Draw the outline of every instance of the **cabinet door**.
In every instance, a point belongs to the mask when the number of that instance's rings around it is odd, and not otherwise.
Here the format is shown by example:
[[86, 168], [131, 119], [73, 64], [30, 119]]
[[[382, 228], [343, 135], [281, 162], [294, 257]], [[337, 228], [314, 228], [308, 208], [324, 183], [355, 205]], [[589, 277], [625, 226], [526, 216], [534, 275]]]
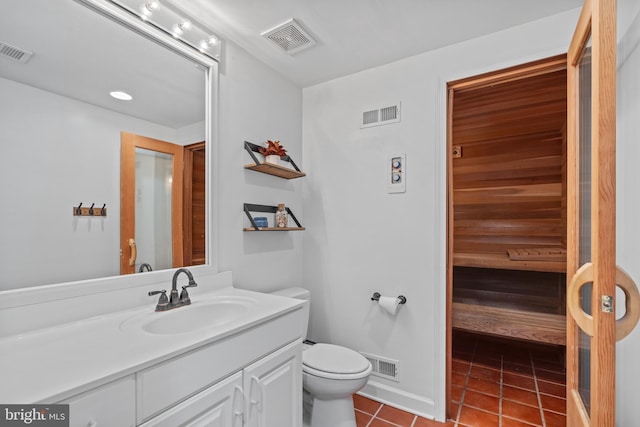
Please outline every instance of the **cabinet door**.
[[59, 403], [70, 404], [70, 427], [103, 426], [117, 426], [122, 427], [135, 426], [135, 376], [129, 376], [81, 394]]
[[238, 372], [230, 377], [212, 386], [146, 422], [140, 427], [175, 427], [179, 426], [200, 427], [242, 427], [243, 419], [243, 404], [242, 373]]
[[300, 427], [302, 423], [302, 387], [301, 342], [297, 341], [288, 345], [244, 369], [243, 379], [245, 394], [245, 421], [247, 427]]

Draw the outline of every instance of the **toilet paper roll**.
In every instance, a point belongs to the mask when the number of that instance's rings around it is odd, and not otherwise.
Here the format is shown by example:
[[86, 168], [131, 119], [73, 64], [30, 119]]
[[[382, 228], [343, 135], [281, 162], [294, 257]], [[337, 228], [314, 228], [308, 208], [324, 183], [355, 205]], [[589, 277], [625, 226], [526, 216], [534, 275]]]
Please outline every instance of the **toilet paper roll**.
[[381, 296], [379, 300], [379, 304], [382, 309], [392, 315], [396, 315], [399, 309], [400, 303], [399, 299], [395, 297]]

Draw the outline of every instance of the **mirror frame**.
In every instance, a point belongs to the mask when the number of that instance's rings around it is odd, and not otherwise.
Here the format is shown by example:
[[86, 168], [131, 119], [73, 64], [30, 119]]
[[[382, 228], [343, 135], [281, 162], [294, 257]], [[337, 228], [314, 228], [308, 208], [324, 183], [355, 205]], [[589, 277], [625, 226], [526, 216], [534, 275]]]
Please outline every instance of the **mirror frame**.
[[[207, 262], [203, 265], [188, 267], [195, 277], [210, 275], [217, 273], [218, 244], [214, 238], [218, 229], [217, 215], [213, 214], [218, 202], [218, 181], [213, 163], [217, 156], [218, 149], [217, 132], [219, 72], [218, 62], [177, 40], [170, 35], [146, 23], [108, 0], [68, 0], [77, 2], [95, 13], [98, 13], [119, 24], [129, 31], [133, 31], [198, 64], [204, 68], [205, 78], [205, 139], [207, 143], [205, 177], [207, 183], [206, 214], [206, 252]], [[0, 292], [0, 310], [32, 304], [38, 304], [63, 299], [121, 290], [170, 281], [177, 268], [137, 274], [124, 275], [6, 290]]]

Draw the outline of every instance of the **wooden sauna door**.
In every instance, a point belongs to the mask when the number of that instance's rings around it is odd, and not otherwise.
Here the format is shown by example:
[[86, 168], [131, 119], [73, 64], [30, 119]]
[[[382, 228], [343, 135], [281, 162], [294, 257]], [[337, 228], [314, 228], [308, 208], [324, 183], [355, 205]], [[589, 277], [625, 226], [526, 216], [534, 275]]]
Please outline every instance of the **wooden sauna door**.
[[[615, 166], [616, 144], [616, 0], [586, 0], [568, 54], [568, 156], [568, 200], [567, 276], [569, 280], [567, 298], [567, 426], [615, 427], [615, 342], [628, 334], [637, 321], [637, 289], [629, 277], [616, 266], [616, 199]], [[625, 292], [626, 314], [616, 321], [616, 285]]]

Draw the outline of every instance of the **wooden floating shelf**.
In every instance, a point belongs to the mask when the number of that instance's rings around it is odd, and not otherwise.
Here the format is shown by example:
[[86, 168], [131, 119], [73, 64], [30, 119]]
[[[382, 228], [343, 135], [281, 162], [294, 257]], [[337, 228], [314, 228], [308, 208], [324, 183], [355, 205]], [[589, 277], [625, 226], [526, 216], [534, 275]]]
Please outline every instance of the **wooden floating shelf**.
[[247, 227], [242, 230], [245, 231], [302, 231], [306, 229], [303, 227], [286, 227], [282, 228], [272, 227], [260, 227], [256, 230], [255, 228], [251, 227]]
[[247, 169], [271, 175], [286, 179], [293, 179], [302, 177], [306, 176], [306, 174], [297, 170], [271, 163], [264, 162], [259, 164], [248, 164], [244, 166], [246, 170]]
[[301, 231], [306, 229], [302, 226], [289, 207], [285, 207], [286, 212], [290, 220], [297, 225], [294, 227], [260, 227], [256, 224], [251, 212], [258, 212], [275, 214], [279, 210], [277, 206], [253, 204], [244, 203], [243, 210], [249, 220], [253, 226], [243, 228], [243, 231]]

